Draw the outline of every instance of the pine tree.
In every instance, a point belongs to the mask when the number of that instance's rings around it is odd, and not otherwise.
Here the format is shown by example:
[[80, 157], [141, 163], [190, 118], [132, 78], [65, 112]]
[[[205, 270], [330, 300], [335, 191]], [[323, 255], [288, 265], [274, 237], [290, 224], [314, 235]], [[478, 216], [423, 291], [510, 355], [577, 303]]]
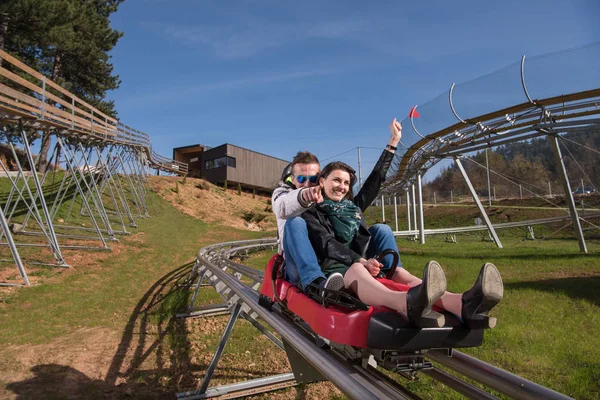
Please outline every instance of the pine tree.
[[[116, 117], [114, 102], [105, 100], [106, 91], [117, 89], [120, 83], [119, 77], [113, 74], [113, 69], [108, 52], [114, 48], [123, 33], [111, 29], [109, 17], [123, 0], [12, 0], [0, 3], [0, 47], [15, 56], [109, 116]], [[43, 134], [39, 168], [45, 168], [48, 150], [50, 146], [49, 134]]]

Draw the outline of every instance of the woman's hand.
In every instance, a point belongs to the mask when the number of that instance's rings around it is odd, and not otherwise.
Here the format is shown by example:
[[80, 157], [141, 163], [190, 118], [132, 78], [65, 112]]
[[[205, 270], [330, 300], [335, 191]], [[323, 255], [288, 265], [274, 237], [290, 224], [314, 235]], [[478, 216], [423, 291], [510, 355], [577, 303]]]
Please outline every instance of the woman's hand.
[[358, 261], [365, 266], [365, 267], [369, 272], [372, 276], [376, 276], [379, 274], [380, 270], [383, 265], [378, 261], [376, 259], [372, 258], [368, 260], [362, 258]]
[[391, 137], [389, 142], [387, 143], [390, 145], [396, 147], [400, 140], [402, 136], [402, 127], [395, 117], [390, 126]]

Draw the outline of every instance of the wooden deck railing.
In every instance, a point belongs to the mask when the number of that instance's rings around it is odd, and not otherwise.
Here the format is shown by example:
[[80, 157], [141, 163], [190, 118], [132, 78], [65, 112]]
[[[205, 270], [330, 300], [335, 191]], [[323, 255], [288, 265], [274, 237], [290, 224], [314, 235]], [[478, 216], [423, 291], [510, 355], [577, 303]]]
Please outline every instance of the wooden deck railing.
[[107, 115], [1, 49], [0, 58], [2, 62], [0, 69], [0, 119], [6, 122], [12, 122], [35, 127], [46, 132], [53, 132], [82, 138], [92, 138], [104, 141], [143, 149], [152, 166], [169, 172], [183, 175], [187, 174], [188, 165], [157, 154], [152, 148], [149, 136], [145, 133], [134, 129]]

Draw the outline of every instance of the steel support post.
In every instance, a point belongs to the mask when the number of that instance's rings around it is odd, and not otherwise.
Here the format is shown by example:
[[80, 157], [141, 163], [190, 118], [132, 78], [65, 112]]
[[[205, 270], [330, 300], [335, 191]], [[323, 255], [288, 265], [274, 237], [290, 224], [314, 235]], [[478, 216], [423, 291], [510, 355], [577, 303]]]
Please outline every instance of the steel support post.
[[112, 167], [115, 172], [113, 176], [116, 182], [116, 187], [119, 198], [125, 210], [129, 220], [129, 225], [132, 227], [138, 227], [133, 217], [131, 210], [127, 201], [127, 199], [121, 180], [118, 173], [120, 162], [118, 156], [113, 156], [112, 153], [114, 147], [109, 151], [108, 157], [112, 157]]
[[[413, 184], [411, 185], [412, 191], [412, 197], [413, 205], [412, 203], [413, 213], [413, 225], [412, 223], [415, 233], [416, 233], [417, 229], [417, 199], [415, 189], [415, 185]], [[416, 238], [416, 234], [415, 235], [415, 240]]]
[[491, 189], [490, 170], [489, 167], [488, 152], [488, 148], [485, 149], [486, 165], [487, 178], [488, 194], [488, 204], [490, 207], [492, 206]]
[[98, 148], [95, 148], [96, 154], [98, 158], [98, 162], [96, 163], [100, 166], [102, 173], [104, 179], [103, 179], [101, 187], [101, 196], [103, 191], [103, 187], [108, 187], [109, 193], [114, 207], [122, 227], [123, 232], [127, 232], [125, 224], [118, 204], [116, 200], [112, 186], [112, 177], [109, 166], [104, 163], [104, 158]]
[[232, 330], [237, 320], [240, 313], [242, 307], [241, 303], [236, 303], [232, 311], [228, 322], [224, 332], [221, 338], [217, 348], [209, 365], [200, 387], [196, 392], [199, 394], [205, 393], [208, 388], [209, 383], [219, 362], [228, 340]]
[[[44, 184], [48, 175], [50, 162], [49, 162], [46, 167], [44, 173], [40, 182], [42, 188]], [[23, 224], [24, 228], [25, 228], [30, 217], [31, 212], [29, 210], [23, 221]], [[53, 220], [53, 212], [54, 206], [58, 197], [58, 191], [57, 194], [53, 203], [53, 206], [50, 211], [50, 219]], [[53, 151], [49, 160], [51, 161], [55, 156], [56, 148], [56, 146]], [[36, 192], [34, 197], [33, 202], [37, 201], [38, 196], [40, 196], [40, 193]]]
[[148, 210], [145, 201], [145, 193], [144, 184], [140, 177], [136, 167], [137, 163], [136, 153], [132, 150], [126, 160], [129, 164], [130, 169], [132, 172], [131, 176], [135, 186], [137, 195], [143, 210], [143, 214], [145, 217], [149, 217]]
[[384, 197], [382, 194], [381, 199], [382, 215], [382, 223], [385, 223], [385, 208]]
[[559, 171], [563, 186], [573, 225], [573, 228], [577, 235], [580, 250], [584, 253], [588, 253], [588, 252], [580, 221], [575, 204], [574, 198], [571, 189], [559, 144], [557, 135], [555, 134], [547, 136], [553, 148], [557, 164], [560, 168]]
[[[53, 221], [68, 192], [68, 190], [72, 183], [73, 177], [71, 174], [64, 173], [53, 205], [51, 211], [51, 217]], [[58, 165], [59, 161], [58, 158], [55, 162], [55, 165]], [[65, 183], [68, 182], [68, 184]]]
[[[105, 225], [107, 233], [111, 240], [115, 240], [116, 239], [109, 219], [105, 209], [101, 194], [98, 189], [96, 182], [96, 173], [92, 171], [91, 167], [88, 161], [88, 157], [91, 157], [92, 150], [90, 149], [88, 156], [84, 156], [83, 160], [84, 164], [84, 171], [87, 170], [90, 174], [91, 188], [90, 186], [91, 196], [93, 201], [99, 214]], [[80, 142], [79, 144], [79, 148], [82, 153], [85, 154], [84, 148]]]
[[407, 188], [406, 193], [406, 198], [407, 218], [407, 226], [409, 232], [411, 229], [411, 203], [409, 190]]
[[140, 207], [141, 200], [139, 200], [138, 194], [134, 187], [130, 174], [126, 167], [125, 163], [123, 159], [122, 154], [118, 154], [117, 156], [123, 169], [126, 179], [128, 183], [131, 194], [133, 199], [132, 200], [138, 211], [138, 215], [143, 218], [144, 216]]
[[146, 217], [150, 217], [149, 211], [146, 202], [146, 185], [147, 181], [143, 171], [142, 165], [142, 161], [140, 159], [139, 155], [139, 151], [134, 154], [136, 154], [135, 160], [138, 161], [133, 165], [137, 167], [137, 179], [138, 179], [141, 196], [142, 203], [144, 208], [145, 214]]
[[419, 235], [421, 244], [425, 244], [424, 220], [423, 198], [422, 193], [422, 180], [421, 173], [418, 173], [417, 176], [418, 187], [419, 209], [418, 208], [419, 214]]
[[[57, 141], [65, 157], [66, 164], [68, 169], [75, 178], [74, 181], [76, 185], [78, 191], [82, 196], [82, 201], [83, 205], [86, 209], [89, 214], [95, 229], [102, 244], [105, 248], [109, 248], [108, 247], [93, 214], [90, 206], [86, 199], [76, 174], [75, 169], [69, 159], [69, 155], [74, 160], [74, 155], [68, 153], [66, 147], [64, 146], [60, 137], [57, 137]], [[83, 182], [88, 189], [89, 189], [87, 181], [83, 178]]]
[[[34, 219], [40, 228], [43, 234], [48, 242], [50, 247], [53, 249], [52, 239], [48, 233], [38, 209], [36, 203], [29, 204], [25, 198], [22, 190], [26, 188], [31, 199], [32, 196], [29, 187], [26, 180], [23, 189], [18, 189], [17, 183], [17, 179], [13, 180], [11, 176], [8, 174], [8, 170], [0, 159], [0, 165], [5, 172], [11, 184], [18, 196], [17, 202], [19, 198], [23, 200], [26, 207], [32, 214]], [[18, 176], [23, 176], [23, 172], [21, 168], [20, 163], [16, 161], [17, 166], [19, 170]], [[9, 221], [12, 217], [12, 212], [8, 217], [4, 216]], [[0, 232], [0, 238], [1, 240], [5, 232]], [[57, 258], [56, 253], [54, 255], [56, 260]]]
[[394, 213], [395, 227], [395, 231], [398, 231], [398, 217], [397, 200], [397, 196], [394, 196]]
[[[36, 172], [36, 167], [25, 131], [21, 131], [21, 136], [23, 140], [25, 153], [31, 168], [32, 175], [36, 189], [40, 195], [40, 202], [44, 216], [46, 220], [46, 225], [51, 241], [51, 246], [53, 250], [57, 264], [62, 265], [66, 264], [66, 263], [61, 253], [59, 245], [54, 230], [50, 216], [43, 193], [42, 187]], [[34, 199], [27, 184], [25, 186], [31, 198]]]
[[19, 272], [25, 283], [28, 287], [30, 284], [28, 277], [13, 238], [3, 212], [0, 207], [0, 226], [3, 232], [6, 236], [8, 245], [10, 249], [13, 259], [18, 268]]
[[503, 248], [503, 247], [489, 218], [483, 207], [481, 202], [466, 172], [459, 158], [455, 157], [454, 159], [466, 183], [477, 206], [494, 241], [499, 248]]

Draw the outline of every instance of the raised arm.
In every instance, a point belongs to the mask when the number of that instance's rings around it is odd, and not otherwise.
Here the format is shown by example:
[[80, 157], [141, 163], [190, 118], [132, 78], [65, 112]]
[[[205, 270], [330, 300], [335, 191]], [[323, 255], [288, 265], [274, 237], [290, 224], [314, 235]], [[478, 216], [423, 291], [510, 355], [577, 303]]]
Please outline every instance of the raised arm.
[[402, 129], [401, 125], [395, 118], [390, 125], [391, 136], [385, 149], [381, 155], [378, 161], [359, 192], [354, 199], [354, 203], [364, 212], [378, 195], [381, 185], [385, 180], [388, 171], [392, 161], [399, 142], [401, 138]]

